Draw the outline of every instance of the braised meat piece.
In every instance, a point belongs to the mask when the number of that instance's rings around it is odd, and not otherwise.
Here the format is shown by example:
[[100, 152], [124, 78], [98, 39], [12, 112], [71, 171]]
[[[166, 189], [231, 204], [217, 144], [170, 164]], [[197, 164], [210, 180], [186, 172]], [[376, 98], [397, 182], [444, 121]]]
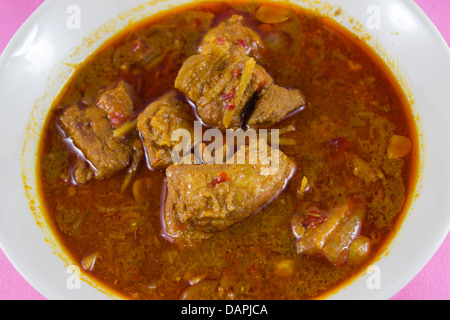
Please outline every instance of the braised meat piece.
[[240, 128], [242, 121], [242, 115], [246, 105], [254, 95], [273, 83], [271, 76], [252, 58], [246, 55], [242, 47], [232, 45], [226, 42], [212, 42], [201, 54], [193, 56], [186, 60], [179, 72], [175, 82], [175, 87], [186, 95], [196, 106], [198, 115], [206, 125], [222, 129], [233, 128]]
[[166, 168], [172, 164], [172, 150], [180, 141], [172, 141], [172, 134], [175, 130], [184, 129], [189, 132], [191, 139], [191, 145], [193, 145], [193, 124], [194, 120], [192, 112], [187, 104], [181, 102], [177, 97], [176, 92], [170, 92], [149, 105], [144, 112], [139, 115], [137, 126], [143, 140], [146, 151], [148, 161], [151, 168], [161, 170]]
[[235, 15], [210, 31], [204, 38], [199, 49], [200, 54], [192, 56], [186, 60], [179, 72], [175, 84], [176, 88], [187, 95], [190, 100], [196, 105], [198, 115], [206, 125], [223, 129], [237, 129], [243, 125], [243, 117], [250, 102], [256, 101], [253, 114], [248, 124], [255, 127], [259, 126], [272, 125], [281, 120], [287, 115], [303, 106], [305, 101], [299, 91], [295, 89], [288, 89], [275, 85], [272, 78], [263, 67], [256, 62], [257, 58], [255, 54], [258, 48], [262, 48], [261, 40], [258, 35], [249, 28], [243, 25], [243, 16]]
[[132, 144], [127, 137], [118, 139], [114, 138], [114, 129], [111, 125], [105, 113], [97, 107], [89, 107], [84, 109], [78, 106], [71, 106], [64, 111], [60, 118], [60, 124], [67, 137], [71, 139], [74, 145], [83, 155], [86, 160], [90, 165], [83, 164], [78, 166], [74, 176], [75, 182], [82, 184], [85, 183], [93, 178], [98, 179], [106, 178], [127, 167], [130, 162], [130, 156], [132, 152]]
[[295, 89], [287, 89], [274, 84], [270, 87], [262, 92], [259, 99], [256, 103], [254, 110], [248, 121], [248, 125], [252, 127], [265, 126], [272, 125], [280, 121], [285, 117], [296, 110], [297, 110], [303, 106], [305, 102], [303, 97], [299, 90]]
[[337, 266], [341, 265], [346, 261], [349, 247], [353, 242], [359, 236], [365, 214], [365, 209], [361, 206], [348, 202], [328, 212], [324, 212], [316, 208], [311, 208], [306, 214], [301, 216], [297, 215], [292, 218], [292, 230], [297, 240], [297, 253], [302, 254], [311, 255], [324, 257], [333, 264]]
[[117, 128], [127, 121], [132, 119], [135, 117], [134, 110], [134, 104], [137, 99], [137, 95], [134, 89], [131, 85], [124, 81], [120, 81], [118, 84], [111, 88], [106, 89], [100, 96], [97, 102], [97, 107], [98, 107], [107, 113], [110, 122], [113, 127]]
[[[262, 156], [261, 152], [244, 147], [235, 154], [230, 164], [178, 165], [173, 165], [166, 169], [167, 191], [163, 216], [163, 236], [167, 239], [178, 244], [191, 245], [200, 240], [210, 238], [214, 233], [224, 230], [234, 224], [245, 219], [273, 200], [284, 188], [296, 169], [294, 162], [279, 150], [271, 149], [261, 141], [262, 148], [266, 147], [268, 157]], [[242, 162], [243, 159], [255, 159]], [[253, 158], [256, 154], [260, 158]]]
[[221, 23], [216, 27], [210, 30], [203, 39], [199, 49], [199, 53], [209, 47], [212, 42], [227, 42], [233, 45], [242, 46], [246, 54], [257, 59], [258, 59], [258, 51], [264, 48], [263, 42], [258, 34], [244, 25], [244, 18], [240, 15], [233, 15], [231, 18]]

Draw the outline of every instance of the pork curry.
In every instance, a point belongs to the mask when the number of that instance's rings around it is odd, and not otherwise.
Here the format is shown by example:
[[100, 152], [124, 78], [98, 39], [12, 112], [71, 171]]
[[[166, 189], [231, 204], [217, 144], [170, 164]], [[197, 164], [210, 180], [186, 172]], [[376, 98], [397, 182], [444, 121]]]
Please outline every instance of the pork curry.
[[[410, 106], [398, 83], [380, 57], [359, 39], [331, 20], [295, 6], [254, 1], [250, 2], [198, 2], [160, 13], [123, 31], [106, 43], [79, 66], [50, 110], [41, 138], [38, 161], [40, 195], [48, 218], [61, 244], [83, 271], [103, 285], [127, 299], [313, 299], [322, 297], [346, 283], [376, 259], [395, 234], [415, 187], [418, 161], [417, 135]], [[264, 160], [251, 164], [215, 163], [201, 157], [199, 161], [174, 161], [173, 150], [177, 144], [171, 137], [176, 130], [193, 134], [195, 130], [195, 123], [200, 123], [201, 130], [264, 130], [270, 134], [256, 143], [277, 159], [278, 167], [270, 169]], [[224, 160], [247, 158], [255, 149], [245, 144], [224, 153]], [[188, 160], [195, 158], [195, 150], [205, 150], [211, 141], [188, 139]], [[277, 146], [270, 135], [271, 129], [278, 129]]]

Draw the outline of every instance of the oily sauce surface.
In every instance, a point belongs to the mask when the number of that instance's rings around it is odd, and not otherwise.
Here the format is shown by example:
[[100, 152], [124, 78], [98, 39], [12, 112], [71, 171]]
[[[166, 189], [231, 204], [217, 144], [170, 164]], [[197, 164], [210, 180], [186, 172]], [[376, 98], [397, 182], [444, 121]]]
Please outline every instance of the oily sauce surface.
[[[160, 14], [132, 29], [126, 30], [103, 46], [79, 68], [50, 112], [42, 135], [38, 166], [41, 198], [60, 241], [76, 262], [97, 280], [130, 299], [178, 299], [184, 295], [191, 298], [256, 299], [306, 299], [315, 298], [337, 287], [366, 267], [392, 235], [404, 209], [416, 177], [416, 150], [403, 159], [388, 160], [385, 153], [392, 134], [407, 136], [417, 145], [416, 134], [409, 107], [402, 92], [382, 62], [361, 43], [331, 21], [295, 7], [295, 18], [281, 30], [291, 37], [281, 40], [273, 37], [274, 27], [260, 22], [254, 18], [255, 4], [232, 5], [222, 3], [189, 5]], [[185, 60], [195, 53], [200, 39], [209, 29], [236, 12], [245, 16], [246, 23], [264, 39], [267, 48], [259, 61], [280, 86], [299, 88], [306, 98], [307, 106], [301, 111], [273, 127], [277, 128], [296, 127], [295, 131], [286, 133], [281, 137], [295, 140], [295, 144], [281, 146], [281, 150], [295, 161], [298, 169], [286, 189], [275, 201], [258, 213], [194, 247], [177, 248], [161, 237], [161, 198], [164, 186], [164, 171], [152, 171], [142, 164], [129, 189], [120, 191], [126, 172], [119, 173], [110, 178], [81, 185], [71, 183], [70, 172], [78, 155], [62, 137], [57, 120], [63, 109], [73, 104], [92, 104], [100, 89], [123, 79], [136, 87], [143, 107], [172, 88], [178, 71]], [[304, 212], [312, 206], [325, 210], [331, 210], [347, 197], [355, 198], [367, 208], [367, 215], [362, 233], [372, 239], [373, 247], [371, 258], [364, 265], [335, 267], [322, 259], [297, 254], [291, 228], [292, 215]], [[355, 156], [382, 171], [385, 179], [369, 183], [353, 174]], [[144, 42], [155, 54], [143, 64], [123, 64], [142, 52]], [[308, 189], [301, 198], [297, 192], [304, 176], [308, 178]], [[294, 271], [280, 272], [280, 264], [288, 260]], [[210, 288], [220, 283], [220, 296], [210, 293]], [[186, 291], [194, 284], [203, 284], [193, 292]]]

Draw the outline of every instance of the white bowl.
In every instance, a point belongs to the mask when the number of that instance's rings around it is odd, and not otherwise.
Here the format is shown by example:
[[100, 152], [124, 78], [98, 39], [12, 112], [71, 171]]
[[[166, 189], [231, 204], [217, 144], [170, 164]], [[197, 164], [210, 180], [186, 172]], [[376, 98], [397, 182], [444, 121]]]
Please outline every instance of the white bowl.
[[[71, 262], [59, 247], [44, 218], [36, 191], [35, 171], [37, 144], [44, 119], [52, 102], [74, 70], [73, 65], [81, 62], [107, 39], [129, 24], [156, 12], [186, 2], [181, 0], [154, 1], [150, 3], [146, 0], [113, 1], [109, 0], [47, 0], [28, 20], [15, 35], [0, 59], [0, 129], [1, 171], [0, 197], [2, 205], [0, 216], [0, 246], [16, 268], [29, 283], [48, 299], [95, 299], [118, 298], [86, 278], [78, 289], [70, 267]], [[450, 51], [437, 30], [413, 1], [395, 0], [371, 0], [332, 0], [324, 1], [292, 0], [292, 2], [328, 15], [360, 36], [366, 38], [369, 45], [378, 51], [394, 72], [413, 103], [413, 110], [418, 123], [421, 147], [420, 179], [415, 198], [398, 234], [371, 271], [363, 273], [347, 286], [330, 296], [331, 299], [389, 299], [404, 287], [425, 265], [437, 250], [450, 230], [450, 173], [448, 165], [450, 161], [450, 115], [447, 109], [450, 72]], [[69, 17], [81, 13], [80, 27]], [[343, 9], [342, 15], [333, 16], [338, 6]]]

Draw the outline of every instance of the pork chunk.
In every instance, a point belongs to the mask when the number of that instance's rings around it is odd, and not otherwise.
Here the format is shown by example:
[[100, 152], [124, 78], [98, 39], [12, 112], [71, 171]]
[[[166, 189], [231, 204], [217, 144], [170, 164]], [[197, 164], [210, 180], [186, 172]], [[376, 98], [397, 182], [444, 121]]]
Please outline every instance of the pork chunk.
[[184, 129], [190, 134], [192, 145], [194, 136], [193, 129], [193, 123], [194, 119], [189, 106], [178, 99], [175, 92], [170, 92], [149, 105], [144, 112], [139, 115], [137, 126], [143, 140], [146, 151], [148, 161], [151, 168], [160, 170], [165, 169], [172, 164], [172, 150], [180, 141], [172, 141], [172, 134], [175, 130]]
[[129, 165], [132, 146], [128, 139], [116, 139], [114, 136], [114, 129], [109, 122], [107, 116], [103, 111], [96, 107], [82, 108], [76, 105], [68, 108], [64, 111], [60, 118], [60, 124], [67, 137], [71, 139], [74, 145], [83, 155], [90, 166], [82, 165], [77, 167], [81, 169], [77, 171], [74, 177], [77, 183], [81, 184], [87, 182], [93, 177], [96, 179], [101, 179], [109, 177], [115, 173], [125, 168]]
[[162, 219], [163, 223], [163, 236], [170, 241], [184, 245], [191, 245], [208, 238], [245, 219], [273, 200], [283, 189], [295, 171], [296, 167], [294, 162], [280, 151], [269, 148], [270, 159], [277, 160], [275, 166], [267, 162], [267, 158], [260, 157], [257, 161], [239, 164], [238, 158], [245, 156], [249, 159], [251, 151], [246, 147], [238, 151], [231, 164], [218, 164], [188, 165], [184, 164], [171, 166], [166, 170], [167, 186], [167, 191]]
[[263, 42], [258, 34], [244, 25], [244, 18], [240, 15], [233, 15], [233, 16], [208, 32], [203, 39], [199, 48], [199, 53], [205, 50], [214, 42], [227, 42], [233, 45], [242, 46], [246, 54], [257, 59], [258, 57], [258, 51], [264, 48]]
[[[296, 89], [287, 89], [274, 84], [273, 79], [262, 66], [257, 63], [258, 58], [255, 53], [262, 48], [261, 40], [257, 34], [249, 28], [243, 25], [244, 20], [242, 16], [235, 15], [210, 31], [204, 38], [199, 48], [200, 53], [187, 59], [180, 70], [175, 83], [176, 88], [187, 95], [196, 106], [198, 115], [206, 125], [223, 129], [237, 129], [244, 124], [244, 116], [248, 120], [247, 110], [254, 110], [250, 118], [248, 124], [255, 127], [272, 125], [280, 121], [286, 116], [304, 105], [303, 95]], [[254, 108], [250, 107], [255, 103]]]
[[179, 72], [175, 84], [176, 88], [187, 95], [196, 106], [198, 115], [206, 125], [222, 129], [237, 128], [241, 126], [244, 109], [252, 97], [266, 87], [273, 83], [271, 76], [252, 58], [246, 55], [242, 48], [228, 43], [212, 43], [207, 50], [186, 60]]
[[348, 249], [355, 239], [359, 236], [365, 214], [365, 209], [361, 206], [348, 202], [328, 212], [322, 212], [315, 208], [310, 210], [303, 216], [295, 216], [292, 220], [292, 229], [297, 241], [297, 252], [301, 254], [324, 257], [334, 265], [339, 266], [346, 262], [348, 253]]
[[118, 128], [125, 122], [134, 118], [135, 116], [134, 112], [134, 108], [135, 100], [137, 100], [137, 95], [134, 89], [131, 85], [124, 81], [120, 81], [118, 84], [111, 88], [109, 88], [102, 92], [97, 102], [97, 107], [98, 107], [107, 113], [109, 121], [114, 128]]
[[285, 117], [296, 110], [297, 110], [303, 106], [305, 102], [303, 97], [299, 90], [295, 89], [287, 89], [274, 84], [260, 94], [260, 97], [256, 103], [254, 110], [248, 121], [248, 125], [252, 127], [267, 126], [272, 125], [280, 121]]

